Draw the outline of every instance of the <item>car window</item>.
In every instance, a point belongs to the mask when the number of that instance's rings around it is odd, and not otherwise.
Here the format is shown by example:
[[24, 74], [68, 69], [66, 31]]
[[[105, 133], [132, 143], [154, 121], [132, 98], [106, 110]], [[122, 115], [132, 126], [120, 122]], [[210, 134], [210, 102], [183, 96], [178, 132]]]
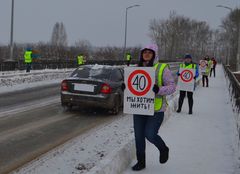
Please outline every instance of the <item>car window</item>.
[[123, 80], [123, 77], [119, 69], [117, 69], [113, 70], [113, 72], [111, 74], [111, 81], [115, 81], [118, 82]]
[[86, 78], [101, 79], [108, 79], [110, 78], [111, 70], [112, 69], [102, 68], [94, 69], [87, 67], [83, 68], [79, 68], [74, 71], [71, 75], [70, 77]]

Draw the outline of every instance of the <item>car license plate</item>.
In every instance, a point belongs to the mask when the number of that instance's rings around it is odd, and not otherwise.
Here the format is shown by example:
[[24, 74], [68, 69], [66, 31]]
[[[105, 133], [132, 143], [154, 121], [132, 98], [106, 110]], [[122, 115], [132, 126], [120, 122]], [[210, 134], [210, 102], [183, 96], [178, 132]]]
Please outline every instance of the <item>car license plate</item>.
[[93, 92], [94, 92], [94, 85], [82, 84], [74, 84], [74, 90], [80, 91]]

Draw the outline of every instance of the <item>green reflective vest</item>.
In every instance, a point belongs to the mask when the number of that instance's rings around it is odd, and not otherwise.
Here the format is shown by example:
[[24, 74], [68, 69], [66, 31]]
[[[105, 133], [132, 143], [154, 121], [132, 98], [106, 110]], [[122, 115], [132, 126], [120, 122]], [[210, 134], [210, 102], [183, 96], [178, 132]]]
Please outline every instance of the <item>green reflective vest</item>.
[[83, 57], [84, 56], [79, 56], [77, 57], [78, 65], [80, 65], [84, 64]]
[[131, 60], [131, 55], [129, 54], [128, 53], [126, 57], [128, 62], [129, 61]]
[[[162, 63], [158, 63], [154, 65], [154, 67], [156, 71], [156, 83], [160, 88], [163, 84], [163, 73], [165, 68], [168, 67], [168, 64]], [[163, 100], [167, 101], [166, 100], [166, 96], [164, 96], [156, 95], [155, 97], [154, 110], [155, 112], [161, 110], [163, 104]]]
[[31, 63], [32, 61], [32, 51], [25, 51], [24, 55], [25, 63]]
[[211, 61], [213, 60], [209, 60], [208, 63], [208, 65], [206, 69], [206, 74], [209, 75], [210, 73], [211, 67], [213, 62]]
[[185, 63], [181, 63], [180, 66], [180, 68], [192, 69], [196, 69], [196, 64], [192, 63], [191, 63], [187, 66], [186, 67]]

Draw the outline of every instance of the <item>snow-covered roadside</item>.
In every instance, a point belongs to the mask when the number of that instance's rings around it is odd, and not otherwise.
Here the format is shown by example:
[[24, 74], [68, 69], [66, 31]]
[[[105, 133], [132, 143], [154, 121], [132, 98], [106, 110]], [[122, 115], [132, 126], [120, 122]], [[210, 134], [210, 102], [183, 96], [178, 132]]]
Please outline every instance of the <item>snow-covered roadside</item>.
[[87, 133], [82, 135], [51, 151], [27, 165], [18, 171], [14, 172], [14, 174], [40, 174], [45, 173], [43, 174], [63, 173], [61, 174], [70, 173], [74, 174], [85, 173], [97, 164], [101, 160], [114, 150], [119, 149], [125, 144], [133, 139], [132, 116], [130, 115], [123, 115], [118, 119], [110, 124], [105, 125], [94, 129]]
[[[190, 116], [186, 114], [187, 108], [187, 99], [184, 103], [183, 113], [172, 116], [162, 127], [160, 133], [169, 145], [172, 150], [170, 159], [167, 164], [159, 166], [158, 159], [158, 155], [155, 148], [151, 144], [147, 144], [148, 155], [147, 160], [147, 169], [138, 173], [144, 174], [149, 173], [159, 173], [159, 169], [163, 173], [182, 173], [186, 174], [207, 173], [211, 174], [216, 173], [232, 174], [235, 167], [234, 157], [236, 152], [235, 135], [230, 133], [235, 132], [234, 122], [234, 121], [226, 118], [233, 117], [225, 82], [222, 85], [221, 81], [226, 81], [222, 75], [222, 70], [218, 68], [217, 79], [210, 79], [210, 88], [203, 88], [199, 87], [194, 97], [194, 115]], [[132, 141], [133, 137], [132, 120], [132, 116], [126, 115], [116, 121], [93, 130], [79, 137], [52, 151], [14, 173], [47, 173], [85, 173], [90, 169], [99, 163], [99, 161], [111, 162], [108, 157], [113, 152], [123, 147], [127, 142]], [[129, 168], [125, 173], [132, 173]], [[173, 102], [173, 107], [176, 107]], [[118, 163], [112, 162], [116, 165]], [[109, 174], [115, 174], [110, 172]]]
[[[237, 130], [227, 87], [225, 78], [222, 69], [219, 65], [216, 78], [209, 78], [209, 88], [199, 86], [194, 95], [194, 102], [193, 115], [187, 115], [188, 107], [187, 98], [185, 98], [184, 104], [181, 113], [174, 113], [166, 123], [160, 128], [160, 134], [170, 148], [170, 153], [168, 162], [163, 165], [159, 163], [159, 153], [155, 146], [148, 142], [146, 150], [147, 157], [146, 162], [146, 169], [145, 169], [136, 173], [141, 174], [157, 174], [161, 173], [168, 174], [236, 174], [240, 174], [240, 160], [238, 155]], [[131, 171], [131, 166], [129, 166], [123, 174], [133, 174], [137, 172]], [[134, 162], [130, 165], [133, 165], [135, 161]]]
[[0, 72], [0, 93], [4, 93], [9, 92], [21, 90], [28, 88], [43, 86], [51, 84], [59, 84], [62, 80], [63, 79], [69, 76], [70, 74], [74, 69], [56, 69], [54, 70], [50, 69], [47, 69], [43, 70], [32, 70], [29, 74], [24, 71], [8, 71]]

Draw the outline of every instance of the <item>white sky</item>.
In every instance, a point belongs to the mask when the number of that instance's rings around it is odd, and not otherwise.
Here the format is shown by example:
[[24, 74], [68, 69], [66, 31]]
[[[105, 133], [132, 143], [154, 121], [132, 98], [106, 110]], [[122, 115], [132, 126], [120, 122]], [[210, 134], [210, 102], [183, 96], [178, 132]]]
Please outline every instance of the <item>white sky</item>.
[[[128, 15], [128, 29], [127, 46], [145, 45], [150, 42], [148, 35], [149, 20], [154, 18], [159, 19], [166, 19], [168, 16], [170, 11], [175, 10], [177, 14], [186, 16], [195, 19], [208, 22], [212, 28], [217, 28], [220, 24], [221, 19], [230, 11], [223, 8], [217, 8], [216, 5], [225, 5], [234, 8], [240, 5], [239, 0], [15, 0], [15, 12], [14, 35], [14, 41], [19, 43], [24, 42], [35, 42], [42, 41], [46, 42], [50, 39], [53, 27], [56, 22], [63, 22], [66, 28], [69, 44], [74, 44], [76, 40], [83, 39], [88, 40], [95, 46], [123, 46], [124, 38], [124, 29], [125, 11], [126, 7], [137, 4], [142, 6], [130, 9]], [[10, 39], [11, 0], [0, 0], [0, 22], [1, 26], [0, 31], [0, 44], [8, 44]]]

